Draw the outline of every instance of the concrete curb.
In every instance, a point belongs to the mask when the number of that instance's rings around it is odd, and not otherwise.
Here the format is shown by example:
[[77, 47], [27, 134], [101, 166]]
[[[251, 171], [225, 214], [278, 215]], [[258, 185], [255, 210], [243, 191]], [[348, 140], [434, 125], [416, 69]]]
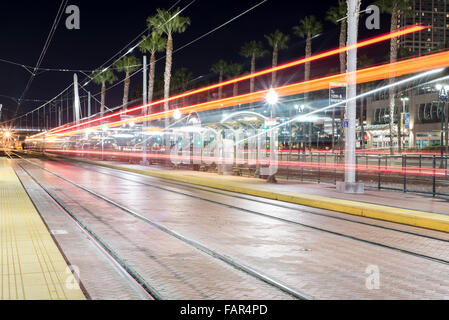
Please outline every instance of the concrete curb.
[[379, 205], [312, 195], [285, 192], [283, 193], [274, 192], [267, 190], [250, 188], [244, 185], [236, 183], [228, 184], [216, 182], [214, 180], [182, 175], [175, 173], [141, 169], [127, 168], [116, 165], [105, 164], [93, 161], [61, 157], [62, 158], [118, 170], [126, 171], [150, 176], [208, 187], [260, 197], [269, 199], [282, 201], [320, 209], [324, 209], [359, 216], [371, 218], [445, 232], [449, 232], [449, 216], [428, 212], [411, 210]]

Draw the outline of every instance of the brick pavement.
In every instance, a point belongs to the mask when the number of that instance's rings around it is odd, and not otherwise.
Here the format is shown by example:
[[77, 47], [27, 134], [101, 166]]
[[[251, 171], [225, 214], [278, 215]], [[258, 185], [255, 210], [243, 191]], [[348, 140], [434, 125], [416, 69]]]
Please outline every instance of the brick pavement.
[[[165, 298], [172, 299], [243, 299], [247, 300], [264, 299], [290, 299], [293, 298], [277, 289], [193, 248], [110, 205], [84, 192], [32, 166], [26, 165], [27, 169], [41, 181], [50, 187], [60, 200], [75, 214], [122, 258]], [[130, 199], [135, 199], [133, 187], [128, 185], [113, 192], [108, 195], [114, 197], [125, 192]], [[100, 178], [95, 182], [100, 185], [104, 182]], [[154, 219], [163, 219], [163, 213]], [[80, 175], [88, 179], [88, 174], [84, 173]]]
[[[185, 235], [220, 251], [260, 270], [294, 287], [320, 299], [449, 299], [448, 265], [340, 236], [247, 213], [237, 209], [228, 208], [178, 194], [143, 186], [137, 183], [122, 180], [93, 171], [82, 170], [67, 163], [45, 163], [50, 168], [68, 178], [109, 197], [153, 219], [159, 219], [166, 225]], [[329, 218], [302, 214], [261, 204], [259, 207], [242, 199], [233, 199], [235, 205], [289, 217], [305, 223], [363, 238], [408, 249], [438, 257], [447, 258], [447, 243], [406, 234], [335, 220]], [[380, 290], [368, 290], [366, 286], [367, 275], [366, 268], [373, 265], [380, 269]], [[143, 176], [143, 180], [156, 181], [163, 184], [161, 180]], [[416, 228], [401, 226], [402, 229], [416, 231]], [[212, 196], [208, 196], [221, 201], [218, 195]], [[444, 234], [432, 232], [433, 236]], [[191, 190], [198, 196], [197, 191]]]

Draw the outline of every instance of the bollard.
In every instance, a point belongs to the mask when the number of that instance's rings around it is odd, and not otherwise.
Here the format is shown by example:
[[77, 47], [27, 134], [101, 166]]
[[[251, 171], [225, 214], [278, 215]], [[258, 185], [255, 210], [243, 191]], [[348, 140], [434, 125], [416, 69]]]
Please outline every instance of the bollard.
[[334, 185], [336, 185], [337, 179], [337, 156], [334, 152]]
[[318, 184], [320, 184], [321, 173], [320, 162], [320, 153], [318, 153]]
[[407, 191], [407, 160], [406, 155], [403, 155], [402, 163], [402, 167], [404, 175], [403, 186], [403, 192], [406, 193]]
[[436, 157], [437, 156], [433, 155], [433, 197], [437, 196], [436, 195], [436, 169], [435, 171], [436, 167]]
[[381, 165], [381, 157], [383, 156], [379, 155], [378, 158], [378, 190], [381, 190], [381, 175], [380, 171]]

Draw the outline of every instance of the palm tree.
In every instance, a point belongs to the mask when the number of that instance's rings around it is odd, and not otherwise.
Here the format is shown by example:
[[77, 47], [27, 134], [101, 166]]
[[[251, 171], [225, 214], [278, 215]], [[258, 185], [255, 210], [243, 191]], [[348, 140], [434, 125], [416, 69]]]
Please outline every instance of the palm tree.
[[[347, 35], [347, 21], [345, 18], [347, 14], [347, 4], [345, 0], [339, 0], [337, 6], [329, 8], [325, 19], [335, 24], [340, 24], [339, 48], [346, 47]], [[340, 68], [340, 73], [346, 73], [346, 52], [342, 52], [339, 54]], [[333, 108], [332, 113], [332, 151], [334, 151], [335, 145], [335, 108]], [[343, 119], [343, 112], [340, 113], [340, 118]], [[341, 125], [340, 131], [343, 132], [343, 125]]]
[[[219, 75], [219, 82], [220, 84], [223, 80], [224, 73], [225, 73], [228, 67], [228, 66], [227, 62], [223, 60], [219, 60], [218, 62], [214, 64], [211, 68], [211, 72], [212, 72]], [[218, 95], [218, 99], [221, 99], [222, 97], [222, 93], [223, 87], [219, 87]]]
[[[273, 49], [273, 55], [272, 66], [273, 68], [277, 66], [278, 64], [278, 54], [279, 50], [284, 50], [288, 48], [287, 44], [290, 39], [290, 36], [285, 34], [278, 30], [276, 30], [276, 31], [270, 34], [265, 36], [269, 44]], [[272, 87], [276, 87], [276, 71], [272, 73]]]
[[[164, 99], [168, 100], [170, 93], [170, 85], [172, 65], [173, 43], [173, 33], [184, 33], [190, 24], [190, 18], [179, 16], [180, 8], [177, 8], [173, 13], [167, 10], [157, 9], [157, 13], [153, 16], [147, 19], [148, 26], [154, 28], [158, 32], [167, 34], [166, 57], [166, 63], [164, 75]], [[169, 109], [169, 102], [165, 100], [164, 106], [164, 110], [166, 113]], [[165, 117], [165, 126], [167, 127], [169, 123], [168, 117]]]
[[[260, 58], [264, 56], [268, 53], [263, 47], [262, 43], [257, 41], [251, 41], [246, 43], [245, 43], [241, 49], [241, 54], [242, 56], [247, 58], [251, 58], [251, 74], [255, 73], [255, 63], [257, 58]], [[255, 79], [251, 77], [250, 82], [250, 93], [254, 92], [255, 83]]]
[[[379, 0], [375, 2], [375, 3], [382, 11], [391, 15], [391, 19], [390, 32], [396, 31], [398, 27], [398, 15], [409, 16], [412, 12], [413, 0]], [[390, 136], [390, 152], [393, 156], [394, 152], [393, 140], [394, 132], [395, 110], [395, 100], [396, 96], [394, 87], [389, 88], [390, 108], [389, 126]], [[390, 42], [390, 63], [396, 62], [398, 57], [398, 38], [392, 38]], [[394, 77], [389, 77], [389, 83], [392, 84], [396, 81]], [[400, 140], [398, 131], [398, 141]], [[399, 148], [399, 141], [398, 146]]]
[[147, 52], [151, 54], [150, 61], [149, 81], [148, 86], [148, 103], [151, 103], [153, 99], [154, 91], [155, 72], [156, 54], [158, 52], [162, 52], [165, 48], [166, 44], [166, 40], [158, 33], [153, 31], [151, 35], [147, 37], [143, 37], [143, 40], [139, 46], [142, 53], [146, 53]]
[[123, 102], [123, 106], [126, 111], [127, 107], [128, 101], [130, 82], [130, 73], [135, 72], [138, 68], [140, 64], [139, 60], [134, 56], [126, 56], [121, 59], [116, 62], [115, 61], [114, 67], [120, 72], [124, 72], [125, 74], [124, 89]]
[[[173, 75], [171, 80], [172, 82], [172, 93], [179, 93], [187, 91], [189, 88], [193, 79], [193, 74], [185, 68], [179, 68]], [[185, 106], [185, 97], [183, 97], [182, 100], [182, 106]]]
[[[293, 27], [293, 33], [301, 38], [306, 38], [306, 42], [305, 55], [306, 58], [310, 57], [312, 53], [312, 38], [318, 34], [322, 32], [322, 24], [313, 16], [308, 16], [301, 20], [299, 25]], [[305, 64], [305, 76], [304, 78], [307, 82], [310, 78], [310, 61]], [[312, 132], [313, 124], [309, 122], [309, 150], [311, 150], [312, 144]], [[307, 91], [304, 95], [306, 105], [308, 101], [308, 95]]]
[[[360, 103], [360, 115], [361, 137], [361, 147], [363, 151], [364, 149], [364, 139], [365, 135], [364, 124], [364, 113], [365, 107], [367, 104], [367, 97], [364, 97]], [[364, 68], [372, 65], [374, 61], [366, 55], [362, 55], [357, 59], [358, 68]], [[369, 90], [369, 83], [362, 83], [364, 84], [360, 84], [360, 89], [361, 93], [363, 93]]]
[[189, 88], [190, 83], [193, 79], [193, 74], [186, 68], [180, 68], [174, 73], [171, 80], [172, 80], [172, 93], [179, 93], [187, 91]]
[[101, 106], [100, 111], [102, 116], [104, 114], [105, 106], [106, 87], [106, 83], [111, 84], [117, 80], [117, 78], [112, 70], [110, 69], [105, 70], [101, 69], [96, 69], [92, 74], [92, 80], [95, 84], [100, 85], [101, 85]]
[[[225, 75], [227, 79], [235, 78], [241, 75], [243, 70], [243, 66], [240, 64], [236, 63], [232, 63], [230, 64], [229, 64], [225, 71]], [[233, 96], [237, 96], [238, 94], [238, 82], [236, 82], [235, 84], [234, 82], [233, 92]]]
[[[301, 38], [305, 38], [306, 42], [305, 57], [307, 58], [311, 56], [312, 52], [312, 38], [322, 32], [322, 24], [313, 16], [308, 16], [301, 20], [299, 25], [293, 27], [293, 31], [295, 35], [299, 36]], [[310, 80], [310, 62], [305, 63], [305, 81]]]

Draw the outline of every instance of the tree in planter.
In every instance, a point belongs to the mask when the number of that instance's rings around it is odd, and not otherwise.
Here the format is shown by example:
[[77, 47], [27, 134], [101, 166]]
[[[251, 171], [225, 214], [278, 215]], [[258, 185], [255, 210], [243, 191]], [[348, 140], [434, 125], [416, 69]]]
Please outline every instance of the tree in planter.
[[[229, 79], [235, 78], [241, 75], [243, 71], [243, 66], [240, 64], [236, 63], [233, 63], [229, 64], [225, 71], [225, 76], [228, 80]], [[237, 96], [238, 94], [238, 87], [239, 85], [237, 81], [235, 84], [234, 82], [233, 92], [233, 96]]]
[[[294, 34], [301, 38], [305, 38], [306, 40], [305, 55], [306, 59], [312, 55], [312, 38], [322, 32], [322, 24], [312, 15], [313, 16], [308, 16], [301, 20], [298, 26], [294, 26], [293, 29]], [[310, 61], [305, 64], [305, 73], [304, 80], [307, 81], [310, 79]], [[309, 149], [311, 152], [312, 144], [312, 133], [313, 123], [309, 123]], [[304, 95], [304, 100], [307, 106], [309, 96], [307, 92]]]
[[106, 87], [106, 84], [113, 84], [117, 79], [117, 78], [112, 70], [110, 69], [105, 70], [101, 69], [98, 69], [93, 72], [92, 76], [92, 80], [95, 84], [100, 85], [101, 85], [101, 103], [100, 112], [103, 116], [105, 109]]
[[[228, 66], [227, 62], [221, 59], [211, 67], [211, 72], [212, 72], [219, 75], [219, 83], [223, 82], [223, 78]], [[223, 87], [219, 87], [218, 92], [218, 99], [221, 99], [222, 97], [222, 93]]]
[[[346, 46], [347, 36], [347, 19], [345, 18], [347, 15], [347, 4], [345, 0], [339, 0], [337, 6], [332, 7], [327, 11], [326, 20], [327, 20], [335, 24], [340, 25], [339, 42], [339, 47], [341, 48]], [[340, 68], [340, 73], [346, 73], [346, 52], [342, 52], [339, 54]], [[335, 107], [332, 110], [332, 152], [335, 148]], [[344, 114], [342, 110], [340, 113], [340, 119], [341, 123], [340, 125], [340, 129], [341, 135], [343, 132], [343, 122]], [[343, 139], [340, 136], [340, 147], [341, 149]]]
[[[382, 11], [391, 15], [390, 28], [390, 32], [394, 32], [398, 29], [398, 25], [397, 21], [399, 15], [403, 16], [410, 16], [413, 12], [412, 8], [413, 6], [413, 0], [379, 0], [374, 3], [382, 9]], [[393, 156], [394, 152], [393, 138], [394, 136], [395, 107], [396, 90], [393, 86], [389, 91], [389, 97], [390, 101], [389, 108], [389, 114], [390, 148], [390, 152]], [[398, 57], [398, 39], [393, 37], [390, 41], [390, 63], [396, 62]], [[390, 76], [389, 81], [390, 85], [394, 83], [396, 79], [392, 76]], [[399, 152], [401, 151], [400, 148], [399, 135], [398, 131], [398, 144]]]
[[[251, 74], [255, 73], [256, 65], [256, 59], [259, 58], [263, 57], [268, 53], [263, 47], [262, 43], [257, 41], [252, 41], [245, 43], [241, 49], [241, 52], [240, 52], [243, 57], [250, 58], [251, 60]], [[254, 92], [255, 86], [255, 79], [251, 77], [250, 82], [250, 93]]]
[[114, 64], [114, 67], [120, 72], [124, 72], [125, 74], [124, 88], [123, 101], [123, 106], [124, 110], [128, 110], [127, 109], [129, 95], [130, 81], [130, 74], [133, 72], [137, 71], [140, 64], [140, 61], [134, 56], [126, 56], [119, 60]]
[[156, 63], [156, 53], [161, 52], [165, 49], [166, 45], [166, 40], [157, 32], [153, 31], [151, 35], [147, 37], [143, 37], [143, 40], [139, 46], [142, 53], [150, 53], [150, 68], [149, 73], [148, 94], [148, 103], [151, 103], [153, 101]]
[[[161, 9], [157, 9], [157, 13], [153, 16], [147, 19], [148, 26], [158, 32], [164, 33], [167, 35], [166, 56], [166, 62], [164, 76], [164, 99], [168, 99], [170, 94], [171, 73], [172, 69], [173, 41], [173, 33], [184, 33], [190, 24], [190, 18], [179, 16], [180, 8], [178, 8], [173, 12]], [[164, 107], [164, 111], [168, 113], [169, 107], [169, 102], [165, 100]], [[169, 123], [169, 119], [166, 115], [165, 120], [165, 126], [167, 127]]]
[[[285, 34], [278, 30], [276, 30], [276, 31], [270, 34], [265, 36], [269, 44], [273, 49], [272, 62], [272, 66], [273, 68], [277, 66], [278, 64], [278, 58], [279, 52], [280, 50], [284, 50], [288, 48], [287, 42], [290, 40], [290, 36]], [[275, 70], [272, 74], [272, 82], [271, 86], [274, 87], [276, 86], [276, 76], [277, 74]]]
[[[365, 108], [367, 105], [367, 97], [364, 97], [360, 103], [360, 115], [361, 137], [361, 147], [363, 151], [364, 149], [364, 139], [365, 135], [364, 124], [364, 112]], [[362, 55], [358, 58], [357, 65], [358, 63], [358, 68], [363, 68], [371, 66], [373, 63], [373, 59], [370, 58], [366, 55]], [[368, 91], [370, 87], [370, 83], [364, 83], [359, 85], [361, 94]]]
[[[193, 79], [193, 74], [185, 68], [180, 68], [173, 74], [172, 79], [172, 94], [186, 92], [189, 88]], [[182, 105], [185, 106], [185, 97], [183, 97], [182, 100]]]

